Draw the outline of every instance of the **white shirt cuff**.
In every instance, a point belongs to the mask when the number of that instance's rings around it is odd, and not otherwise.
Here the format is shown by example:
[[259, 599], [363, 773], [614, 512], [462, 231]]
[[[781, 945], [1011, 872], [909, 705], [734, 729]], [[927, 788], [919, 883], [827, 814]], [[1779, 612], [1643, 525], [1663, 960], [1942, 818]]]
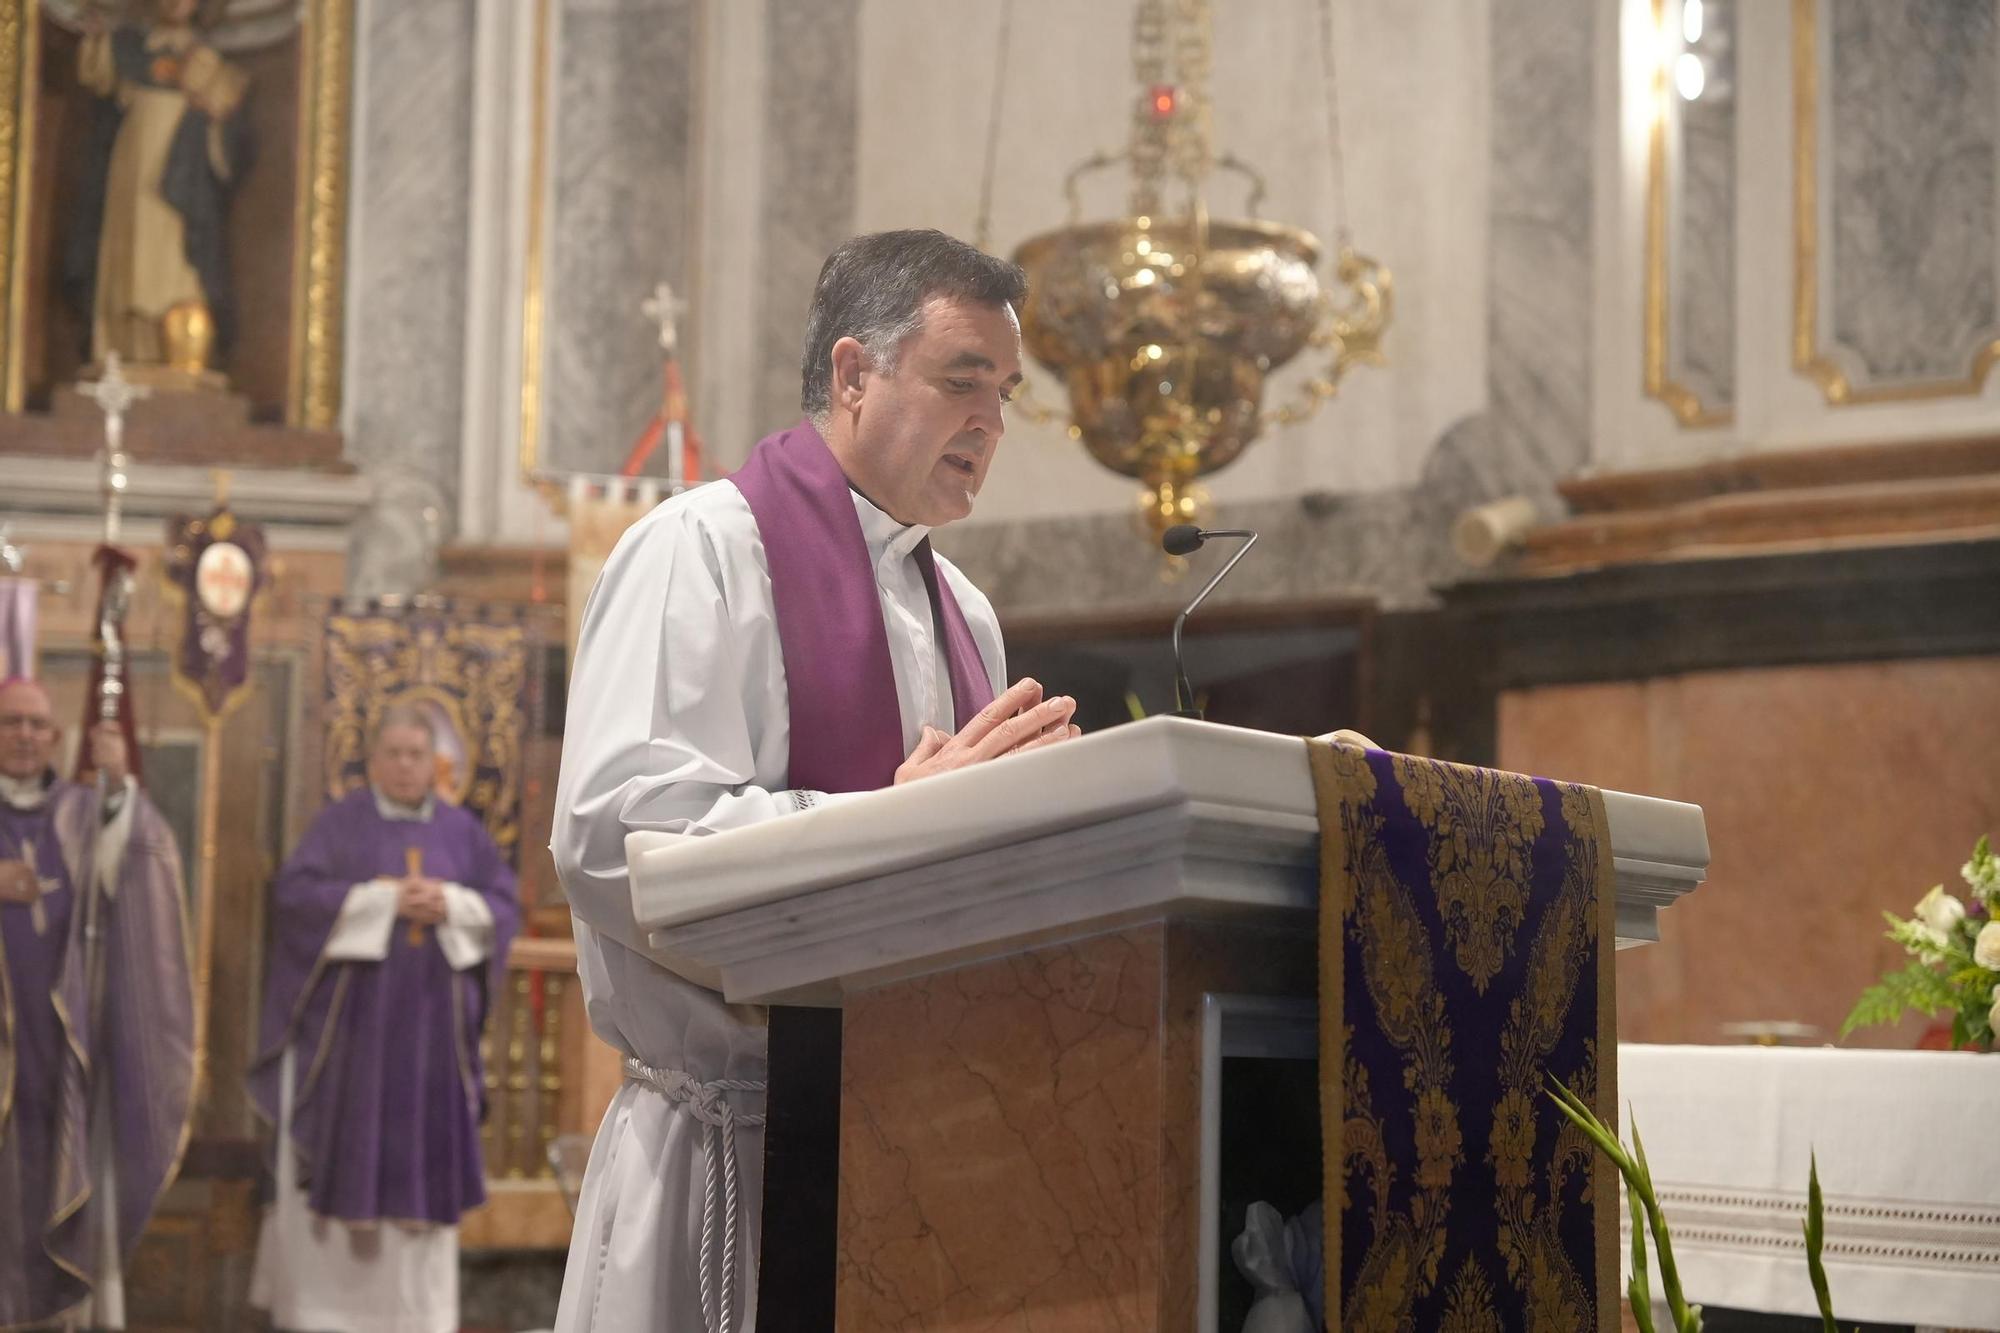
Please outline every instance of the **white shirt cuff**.
[[443, 889], [446, 906], [446, 920], [437, 927], [438, 942], [448, 963], [456, 970], [465, 970], [486, 960], [491, 955], [494, 939], [494, 922], [490, 908], [481, 894], [455, 883], [446, 883]]
[[396, 917], [397, 885], [384, 877], [351, 886], [323, 952], [328, 961], [382, 961], [387, 957]]
[[819, 806], [839, 803], [867, 793], [863, 792], [850, 792], [832, 793], [803, 789], [788, 789], [782, 794], [789, 799], [795, 812], [801, 812]]

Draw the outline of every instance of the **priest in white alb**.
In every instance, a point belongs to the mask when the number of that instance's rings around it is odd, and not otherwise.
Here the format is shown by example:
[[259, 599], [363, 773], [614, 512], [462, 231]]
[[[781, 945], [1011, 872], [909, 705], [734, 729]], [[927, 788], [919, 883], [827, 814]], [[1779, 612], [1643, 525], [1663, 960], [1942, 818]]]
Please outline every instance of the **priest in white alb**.
[[[1003, 407], [1021, 377], [1020, 269], [934, 231], [863, 235], [840, 246], [823, 265], [808, 317], [802, 368], [802, 422], [761, 442], [737, 474], [668, 501], [628, 531], [610, 557], [586, 606], [572, 679], [552, 847], [575, 919], [579, 967], [594, 1031], [626, 1056], [626, 1079], [600, 1127], [582, 1190], [557, 1324], [559, 1333], [639, 1329], [740, 1330], [756, 1326], [765, 1211], [766, 1083], [782, 1089], [787, 1074], [764, 1009], [727, 1004], [708, 976], [682, 976], [663, 964], [635, 922], [623, 839], [639, 829], [698, 836], [746, 826], [839, 798], [1070, 738], [1074, 703], [1027, 679], [1005, 688], [1002, 639], [988, 600], [929, 544], [930, 529], [969, 514], [1004, 431]], [[831, 1283], [830, 1251], [808, 1281]]]

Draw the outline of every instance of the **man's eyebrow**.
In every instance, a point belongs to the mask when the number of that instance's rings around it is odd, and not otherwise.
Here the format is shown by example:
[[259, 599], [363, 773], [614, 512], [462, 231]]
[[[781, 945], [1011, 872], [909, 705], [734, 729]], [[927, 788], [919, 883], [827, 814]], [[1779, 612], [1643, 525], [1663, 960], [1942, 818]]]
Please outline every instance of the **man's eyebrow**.
[[[952, 358], [944, 367], [945, 372], [962, 369], [975, 369], [989, 371], [997, 370], [998, 366], [993, 360], [975, 351], [964, 351]], [[1024, 379], [1023, 372], [1015, 371], [1004, 380], [1003, 384], [1010, 386], [1019, 384]]]

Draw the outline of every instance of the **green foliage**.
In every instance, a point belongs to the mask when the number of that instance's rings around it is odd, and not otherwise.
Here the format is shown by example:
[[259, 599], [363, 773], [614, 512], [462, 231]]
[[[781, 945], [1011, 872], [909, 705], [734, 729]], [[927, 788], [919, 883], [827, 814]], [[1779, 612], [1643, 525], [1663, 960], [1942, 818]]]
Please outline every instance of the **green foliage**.
[[1981, 930], [2000, 917], [2000, 857], [1995, 857], [1990, 838], [1982, 835], [1960, 872], [1970, 895], [1947, 894], [1942, 885], [1933, 886], [1916, 906], [1916, 918], [1907, 920], [1886, 912], [1887, 936], [1913, 956], [1911, 962], [1864, 990], [1840, 1029], [1843, 1038], [1859, 1027], [1893, 1023], [1910, 1011], [1933, 1015], [1951, 1013], [1954, 1045], [1992, 1050], [1996, 1037], [1992, 1015], [1996, 998], [2000, 998], [2000, 971], [1978, 965], [1975, 946]]
[[1947, 977], [1921, 962], [1912, 960], [1900, 971], [1886, 974], [1880, 982], [1865, 989], [1841, 1027], [1840, 1035], [1843, 1039], [1858, 1027], [1891, 1024], [1911, 1009], [1931, 1016], [1957, 1005], [1957, 994]]
[[[1658, 1260], [1661, 1289], [1673, 1321], [1673, 1333], [1702, 1333], [1702, 1307], [1685, 1301], [1672, 1253], [1668, 1224], [1654, 1188], [1642, 1141], [1634, 1123], [1632, 1151], [1628, 1151], [1575, 1092], [1551, 1076], [1547, 1093], [1560, 1109], [1613, 1162], [1625, 1180], [1632, 1223], [1632, 1275], [1627, 1287], [1627, 1296], [1639, 1333], [1655, 1333], [1645, 1242], [1650, 1233]], [[1824, 1238], [1823, 1205], [1814, 1154], [1809, 1177], [1808, 1210], [1804, 1225], [1808, 1272], [1823, 1320], [1823, 1333], [1838, 1333], [1822, 1259]]]
[[1634, 1280], [1628, 1291], [1635, 1317], [1644, 1333], [1652, 1333], [1650, 1297], [1644, 1278], [1644, 1247], [1646, 1231], [1650, 1231], [1658, 1258], [1662, 1291], [1672, 1318], [1675, 1333], [1702, 1333], [1701, 1306], [1686, 1303], [1672, 1255], [1666, 1221], [1652, 1183], [1642, 1145], [1634, 1128], [1634, 1152], [1629, 1154], [1576, 1093], [1551, 1076], [1549, 1094], [1568, 1119], [1581, 1130], [1613, 1161], [1626, 1181], [1634, 1220]]
[[1641, 1200], [1637, 1191], [1628, 1189], [1626, 1195], [1631, 1217], [1632, 1231], [1631, 1244], [1632, 1275], [1627, 1288], [1628, 1302], [1639, 1333], [1656, 1333], [1652, 1317], [1651, 1299], [1648, 1280], [1645, 1237], [1647, 1232]]
[[1840, 1333], [1833, 1309], [1822, 1257], [1824, 1240], [1823, 1203], [1817, 1172], [1815, 1152], [1812, 1156], [1809, 1177], [1808, 1210], [1803, 1226], [1809, 1276], [1822, 1320], [1822, 1333]]
[[[1982, 835], [1962, 873], [1969, 887], [1983, 896], [2000, 894], [2000, 856], [1996, 856], [1987, 836]], [[1992, 905], [1989, 897], [1988, 907], [1991, 911]]]
[[1914, 920], [1903, 920], [1885, 912], [1884, 918], [1891, 924], [1886, 936], [1910, 952], [1921, 955], [1937, 955], [1943, 953], [1943, 949], [1922, 922]]

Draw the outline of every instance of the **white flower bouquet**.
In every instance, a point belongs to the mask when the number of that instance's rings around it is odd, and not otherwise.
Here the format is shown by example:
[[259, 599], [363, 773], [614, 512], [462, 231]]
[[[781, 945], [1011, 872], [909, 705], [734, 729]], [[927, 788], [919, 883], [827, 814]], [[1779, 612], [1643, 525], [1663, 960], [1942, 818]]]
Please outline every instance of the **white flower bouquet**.
[[1950, 1012], [1954, 1047], [1991, 1052], [2000, 1029], [2000, 859], [1983, 836], [1960, 871], [1968, 891], [1964, 899], [1936, 885], [1915, 905], [1913, 917], [1906, 920], [1885, 912], [1889, 936], [1912, 956], [1904, 967], [1864, 990], [1840, 1029], [1843, 1037], [1858, 1027], [1891, 1023], [1912, 1009], [1932, 1016]]

